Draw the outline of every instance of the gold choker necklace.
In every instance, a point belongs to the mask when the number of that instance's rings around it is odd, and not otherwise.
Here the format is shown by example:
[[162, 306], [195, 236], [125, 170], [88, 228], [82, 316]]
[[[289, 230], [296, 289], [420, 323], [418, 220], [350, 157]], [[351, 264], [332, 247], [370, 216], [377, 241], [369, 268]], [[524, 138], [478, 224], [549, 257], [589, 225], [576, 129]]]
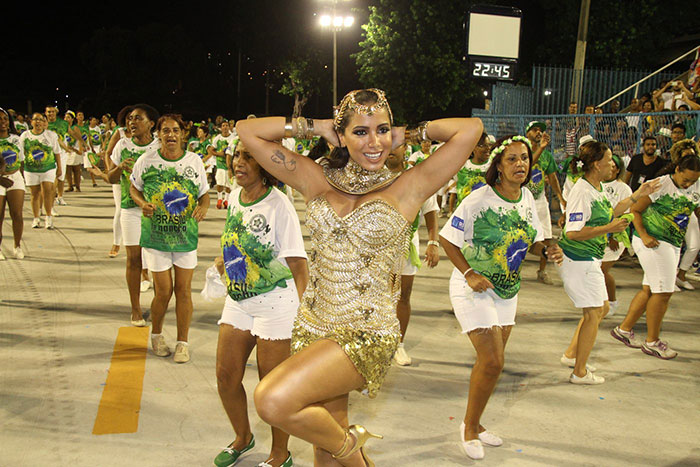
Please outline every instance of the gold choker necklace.
[[335, 188], [345, 193], [356, 195], [362, 195], [390, 185], [402, 172], [392, 172], [386, 166], [377, 171], [370, 171], [363, 168], [350, 157], [344, 168], [332, 168], [328, 166], [327, 159], [323, 158], [321, 162], [327, 181]]

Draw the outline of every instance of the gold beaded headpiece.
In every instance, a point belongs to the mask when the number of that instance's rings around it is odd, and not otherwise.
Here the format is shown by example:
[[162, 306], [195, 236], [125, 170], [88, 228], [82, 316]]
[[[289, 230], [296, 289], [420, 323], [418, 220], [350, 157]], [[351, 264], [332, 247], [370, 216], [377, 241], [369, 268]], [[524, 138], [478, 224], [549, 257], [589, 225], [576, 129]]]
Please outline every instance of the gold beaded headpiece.
[[[355, 90], [350, 92], [344, 96], [339, 105], [335, 108], [334, 123], [335, 130], [338, 130], [345, 114], [349, 110], [362, 115], [371, 115], [385, 107], [389, 116], [390, 122], [393, 126], [393, 116], [390, 107], [383, 91], [375, 88], [371, 88], [364, 90]], [[377, 101], [370, 105], [361, 104], [357, 102], [356, 95], [363, 91], [369, 91], [375, 93], [377, 97]]]

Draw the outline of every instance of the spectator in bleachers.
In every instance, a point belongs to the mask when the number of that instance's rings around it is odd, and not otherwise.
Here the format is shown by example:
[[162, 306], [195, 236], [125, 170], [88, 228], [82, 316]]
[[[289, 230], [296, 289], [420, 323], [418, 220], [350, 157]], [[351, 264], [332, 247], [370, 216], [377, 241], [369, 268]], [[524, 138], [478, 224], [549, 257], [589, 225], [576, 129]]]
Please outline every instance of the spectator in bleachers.
[[[685, 138], [686, 132], [686, 128], [684, 124], [677, 120], [671, 127], [671, 146]], [[667, 161], [671, 159], [670, 148], [665, 152], [664, 157]]]
[[608, 113], [619, 113], [621, 109], [621, 104], [619, 100], [616, 99], [612, 101], [610, 107], [610, 112]]
[[624, 177], [624, 181], [629, 184], [632, 190], [636, 191], [645, 180], [650, 180], [656, 177], [656, 174], [666, 165], [665, 161], [656, 154], [657, 144], [656, 138], [648, 135], [643, 140], [642, 153], [635, 155], [631, 160], [627, 168], [627, 172]]
[[[565, 142], [565, 151], [568, 157], [572, 157], [575, 155], [577, 147], [579, 130], [579, 126], [576, 118], [566, 119]], [[569, 114], [573, 115], [578, 113], [578, 103], [571, 101], [567, 110]]]

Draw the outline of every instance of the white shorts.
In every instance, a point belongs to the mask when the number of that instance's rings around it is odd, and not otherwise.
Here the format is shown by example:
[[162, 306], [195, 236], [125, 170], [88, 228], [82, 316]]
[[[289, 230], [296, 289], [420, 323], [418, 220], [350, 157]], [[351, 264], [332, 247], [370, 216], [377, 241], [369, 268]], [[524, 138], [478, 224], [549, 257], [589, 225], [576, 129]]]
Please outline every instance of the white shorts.
[[217, 324], [227, 324], [241, 330], [248, 331], [253, 335], [263, 339], [278, 340], [291, 339], [293, 325], [299, 305], [299, 300], [294, 280], [287, 280], [287, 288], [276, 288], [269, 292], [237, 302], [227, 295], [221, 318]]
[[633, 246], [644, 272], [642, 284], [650, 287], [651, 293], [670, 293], [674, 292], [675, 281], [676, 277], [676, 269], [680, 256], [681, 249], [663, 241], [659, 241], [659, 246], [655, 248], [647, 248], [639, 237], [635, 235], [632, 239]]
[[229, 178], [228, 179], [227, 169], [221, 169], [217, 168], [215, 175], [216, 186], [217, 185], [225, 187], [230, 187]]
[[618, 248], [615, 252], [608, 246], [606, 246], [603, 257], [602, 262], [614, 262], [618, 260], [621, 256], [625, 249], [625, 246], [620, 242]]
[[0, 196], [5, 196], [7, 191], [18, 190], [26, 191], [25, 188], [25, 182], [20, 171], [19, 170], [5, 177], [13, 181], [13, 185], [7, 188], [0, 186]]
[[59, 155], [60, 160], [61, 174], [58, 178], [59, 181], [65, 181], [67, 163], [68, 159], [68, 154], [64, 152], [60, 152]]
[[543, 230], [544, 239], [552, 239], [552, 227], [551, 216], [550, 212], [549, 203], [545, 193], [544, 192], [539, 200], [535, 200], [535, 205], [538, 217]]
[[590, 261], [575, 261], [564, 255], [564, 259], [558, 270], [567, 294], [577, 308], [587, 308], [602, 307], [608, 299], [607, 290], [605, 286], [604, 274], [601, 269], [601, 260], [595, 258]]
[[142, 250], [144, 259], [148, 270], [152, 272], [161, 272], [169, 270], [174, 266], [184, 269], [194, 269], [197, 265], [197, 250], [186, 252], [171, 252], [158, 250], [144, 247]]
[[56, 179], [56, 168], [49, 170], [45, 172], [29, 172], [25, 171], [25, 176], [26, 186], [34, 186], [39, 185], [44, 182], [54, 183]]
[[[403, 276], [412, 276], [417, 274], [419, 268], [411, 263], [409, 258], [405, 259], [405, 264], [401, 274]], [[417, 232], [415, 232], [411, 241], [420, 256], [419, 243], [419, 237]]]
[[493, 289], [488, 289], [484, 292], [474, 293], [458, 270], [454, 268], [450, 278], [449, 287], [450, 300], [456, 316], [462, 328], [462, 333], [467, 333], [480, 328], [487, 329], [497, 326], [501, 327], [514, 325], [517, 306], [517, 295], [509, 299], [503, 299], [496, 294]]
[[77, 154], [73, 152], [70, 152], [67, 157], [66, 165], [70, 166], [81, 165], [83, 164], [83, 155], [81, 154]]
[[121, 209], [120, 217], [123, 242], [125, 246], [140, 246], [141, 224], [142, 210], [138, 207], [133, 207], [135, 208]]

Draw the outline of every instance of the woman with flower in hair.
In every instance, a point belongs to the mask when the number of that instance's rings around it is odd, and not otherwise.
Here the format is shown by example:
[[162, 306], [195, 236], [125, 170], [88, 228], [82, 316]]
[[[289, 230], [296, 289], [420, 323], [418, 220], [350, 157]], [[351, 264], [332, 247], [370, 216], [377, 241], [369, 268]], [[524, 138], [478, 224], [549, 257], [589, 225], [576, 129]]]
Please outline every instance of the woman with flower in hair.
[[[671, 359], [677, 356], [677, 352], [660, 339], [661, 325], [671, 297], [674, 291], [676, 267], [680, 258], [681, 246], [691, 226], [690, 219], [693, 214], [700, 215], [700, 160], [693, 152], [682, 157], [661, 172], [661, 176], [654, 180], [661, 186], [657, 192], [641, 197], [631, 208], [634, 218], [635, 231], [632, 240], [632, 245], [644, 271], [642, 289], [635, 296], [631, 302], [626, 316], [622, 323], [611, 331], [612, 336], [631, 348], [640, 348], [644, 353], [663, 359]], [[634, 337], [633, 327], [646, 311], [647, 339], [642, 342]], [[700, 235], [697, 224], [694, 224], [695, 234]]]
[[[690, 284], [686, 278], [686, 274], [696, 260], [700, 249], [700, 233], [698, 220], [698, 216], [693, 212], [690, 216], [685, 238], [686, 249], [680, 260], [676, 281], [677, 291], [679, 291], [681, 287], [687, 290], [693, 290], [696, 288]], [[676, 164], [683, 157], [689, 155], [694, 155], [700, 158], [700, 146], [694, 141], [690, 139], [684, 139], [677, 142], [672, 146], [670, 151], [671, 159], [671, 164]]]
[[[373, 465], [361, 448], [372, 435], [360, 425], [348, 426], [348, 392], [361, 389], [374, 398], [380, 388], [400, 340], [400, 331], [396, 313], [402, 267], [408, 251], [411, 228], [409, 219], [414, 219], [424, 201], [448, 181], [465, 162], [483, 132], [479, 119], [454, 118], [425, 122], [411, 130], [393, 126], [391, 110], [383, 92], [376, 89], [351, 91], [343, 99], [333, 120], [276, 117], [240, 120], [236, 126], [241, 140], [261, 166], [272, 175], [301, 193], [307, 204], [307, 221], [312, 245], [309, 257], [309, 283], [303, 296], [292, 334], [292, 356], [271, 371], [261, 382], [255, 392], [256, 408], [264, 421], [315, 445], [315, 460], [318, 465]], [[407, 140], [415, 145], [425, 139], [446, 141], [428, 160], [408, 171], [393, 172], [384, 166], [390, 151]], [[319, 164], [286, 149], [276, 141], [292, 136], [305, 139], [321, 135], [335, 147], [332, 153]]]
[[558, 263], [562, 262], [562, 252], [556, 244], [549, 247], [544, 245], [544, 229], [539, 220], [534, 197], [526, 186], [530, 180], [532, 157], [531, 143], [525, 136], [514, 135], [499, 139], [491, 151], [485, 176], [486, 184], [474, 190], [464, 199], [440, 232], [441, 244], [455, 267], [450, 280], [450, 299], [463, 333], [467, 334], [477, 354], [470, 378], [467, 410], [460, 431], [463, 449], [471, 459], [484, 458], [483, 444], [500, 447], [503, 440], [480, 425], [480, 418], [501, 374], [504, 363], [504, 350], [515, 321], [522, 263], [528, 251]]
[[601, 183], [610, 178], [613, 170], [612, 153], [603, 142], [591, 141], [582, 145], [578, 154], [571, 160], [571, 172], [584, 174], [573, 186], [568, 196], [565, 215], [566, 222], [559, 244], [564, 253], [564, 259], [559, 271], [567, 294], [577, 308], [583, 308], [583, 317], [579, 323], [572, 340], [564, 356], [575, 356], [574, 368], [569, 380], [572, 384], [604, 384], [604, 378], [593, 374], [594, 369], [587, 362], [595, 341], [599, 324], [608, 311], [609, 305], [601, 264], [608, 241], [608, 235], [624, 231], [629, 223], [629, 219], [619, 217], [635, 202], [642, 197], [654, 192], [658, 187], [658, 181], [645, 182], [632, 195], [621, 200], [613, 207]]

